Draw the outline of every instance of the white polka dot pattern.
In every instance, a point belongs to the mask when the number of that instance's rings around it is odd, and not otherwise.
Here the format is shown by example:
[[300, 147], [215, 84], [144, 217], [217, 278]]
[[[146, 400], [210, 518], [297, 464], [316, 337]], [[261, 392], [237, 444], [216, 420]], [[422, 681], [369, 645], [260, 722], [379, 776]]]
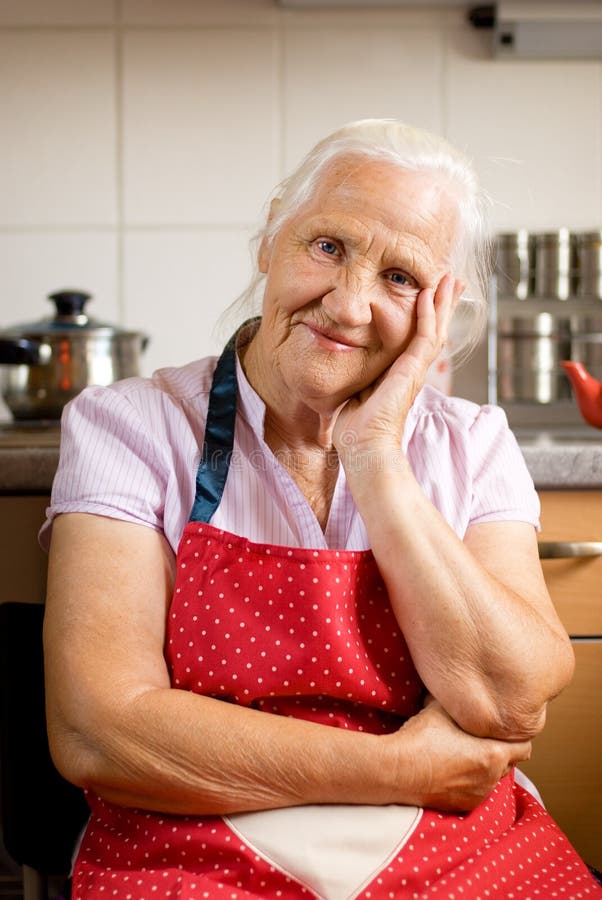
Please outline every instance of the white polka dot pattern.
[[395, 730], [418, 709], [422, 688], [391, 609], [383, 583], [370, 552], [301, 549], [253, 543], [205, 524], [190, 523], [184, 532], [178, 558], [178, 576], [167, 631], [168, 654], [174, 686], [281, 714], [287, 714], [339, 726], [378, 732]]
[[[403, 719], [418, 710], [422, 687], [392, 613], [374, 560], [369, 551], [312, 550], [252, 543], [206, 524], [188, 523], [180, 545], [175, 593], [170, 612], [166, 653], [175, 686], [285, 715], [297, 716], [336, 726], [380, 733], [398, 728]], [[602, 891], [544, 808], [509, 775], [500, 781], [487, 800], [468, 815], [452, 815], [426, 810], [410, 840], [398, 848], [370, 883], [348, 900], [384, 900], [388, 898], [459, 900], [539, 900], [602, 897]], [[78, 855], [73, 878], [73, 900], [150, 900], [156, 898], [243, 900], [300, 900], [317, 896], [245, 844], [220, 817], [180, 817], [118, 807], [90, 794], [91, 818]]]

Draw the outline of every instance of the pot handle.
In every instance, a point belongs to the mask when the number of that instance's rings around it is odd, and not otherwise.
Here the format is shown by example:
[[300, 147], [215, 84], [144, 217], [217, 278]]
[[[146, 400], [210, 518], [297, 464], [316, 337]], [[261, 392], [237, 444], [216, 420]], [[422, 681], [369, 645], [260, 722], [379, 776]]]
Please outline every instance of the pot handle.
[[16, 365], [20, 364], [33, 365], [42, 365], [48, 363], [49, 353], [49, 346], [23, 338], [0, 338], [0, 364]]
[[91, 298], [91, 294], [78, 290], [62, 290], [48, 295], [48, 299], [54, 302], [56, 307], [57, 316], [78, 316], [84, 314], [84, 308], [86, 304]]
[[555, 541], [547, 542], [543, 541], [538, 543], [540, 559], [558, 559], [591, 557], [602, 556], [602, 542], [598, 541], [581, 541], [567, 542]]

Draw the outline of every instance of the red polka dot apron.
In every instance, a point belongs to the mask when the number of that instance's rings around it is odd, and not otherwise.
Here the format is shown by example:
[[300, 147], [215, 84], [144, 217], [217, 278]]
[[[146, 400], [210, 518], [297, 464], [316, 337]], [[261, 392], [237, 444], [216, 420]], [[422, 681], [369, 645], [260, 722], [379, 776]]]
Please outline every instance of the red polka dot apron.
[[[576, 898], [602, 895], [580, 859], [543, 807], [509, 775], [502, 779], [488, 798], [474, 811], [460, 816], [405, 806], [322, 805], [225, 816], [177, 816], [119, 807], [89, 793], [91, 816], [78, 853], [73, 876], [73, 898], [157, 899], [272, 900], [383, 900], [387, 898]], [[257, 544], [208, 524], [221, 499], [232, 449], [236, 407], [235, 349], [231, 341], [215, 369], [194, 507], [178, 548], [176, 582], [168, 619], [165, 653], [174, 687], [281, 715], [294, 716], [333, 727], [384, 733], [394, 731], [420, 709], [423, 690], [388, 601], [385, 588], [371, 553]]]

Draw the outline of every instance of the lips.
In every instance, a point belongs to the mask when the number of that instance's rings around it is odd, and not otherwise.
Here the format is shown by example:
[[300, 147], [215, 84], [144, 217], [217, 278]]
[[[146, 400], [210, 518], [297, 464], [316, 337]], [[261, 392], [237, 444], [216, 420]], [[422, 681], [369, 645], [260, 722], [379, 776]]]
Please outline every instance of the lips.
[[331, 345], [331, 349], [337, 348], [346, 350], [362, 348], [364, 344], [357, 341], [344, 334], [324, 325], [309, 321], [300, 322], [312, 333], [312, 335], [317, 339]]

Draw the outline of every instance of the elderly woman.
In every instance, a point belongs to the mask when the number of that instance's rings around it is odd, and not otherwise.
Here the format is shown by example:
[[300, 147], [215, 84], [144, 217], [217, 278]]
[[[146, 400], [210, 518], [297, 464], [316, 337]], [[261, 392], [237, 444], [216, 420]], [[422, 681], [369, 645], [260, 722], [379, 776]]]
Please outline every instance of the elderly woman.
[[468, 163], [442, 140], [396, 122], [368, 120], [344, 127], [317, 146], [274, 198], [257, 257], [264, 281], [261, 316], [242, 325], [220, 356], [82, 393], [64, 412], [61, 460], [49, 512], [53, 525], [45, 633], [49, 732], [55, 763], [67, 778], [86, 789], [92, 813], [74, 865], [74, 898], [341, 898], [528, 896], [585, 896], [599, 893], [586, 868], [538, 801], [514, 778], [514, 765], [529, 757], [531, 740], [544, 725], [546, 704], [572, 677], [572, 650], [544, 586], [536, 545], [537, 497], [502, 412], [445, 396], [425, 384], [425, 375], [444, 345], [455, 306], [475, 290], [475, 261], [483, 246], [483, 203]]

